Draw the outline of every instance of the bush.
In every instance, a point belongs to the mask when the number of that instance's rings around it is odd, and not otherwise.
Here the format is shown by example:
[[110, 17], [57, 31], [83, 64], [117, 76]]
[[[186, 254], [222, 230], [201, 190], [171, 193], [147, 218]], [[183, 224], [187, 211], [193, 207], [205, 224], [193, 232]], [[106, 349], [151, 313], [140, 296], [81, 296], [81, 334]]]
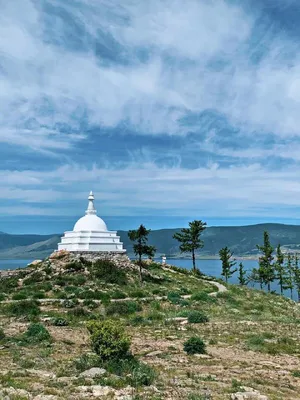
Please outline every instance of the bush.
[[132, 382], [131, 383], [133, 387], [137, 387], [142, 385], [145, 386], [150, 386], [154, 381], [156, 377], [156, 373], [155, 372], [151, 367], [144, 363], [138, 362], [135, 368], [133, 368], [131, 378]]
[[93, 264], [92, 268], [92, 272], [95, 278], [97, 278], [103, 280], [107, 283], [117, 284], [119, 285], [123, 285], [127, 284], [127, 277], [125, 271], [117, 267], [112, 261], [106, 260], [98, 260]]
[[8, 304], [6, 308], [6, 312], [10, 315], [15, 316], [27, 316], [31, 317], [40, 315], [40, 310], [38, 306], [38, 303], [34, 300], [23, 300], [21, 301], [20, 301]]
[[201, 338], [197, 337], [191, 337], [191, 338], [187, 340], [184, 344], [184, 350], [188, 355], [199, 354], [205, 354], [206, 352], [206, 348], [205, 344]]
[[179, 304], [181, 301], [182, 300], [180, 294], [177, 292], [169, 292], [167, 296], [167, 299], [173, 304]]
[[52, 320], [52, 325], [55, 326], [68, 326], [69, 324], [69, 323], [66, 319], [62, 318], [56, 318]]
[[191, 300], [195, 301], [210, 302], [215, 302], [216, 300], [210, 296], [209, 296], [207, 292], [201, 291], [203, 292], [198, 292], [194, 294], [191, 296]]
[[67, 300], [63, 300], [61, 304], [64, 308], [74, 308], [79, 303], [77, 299], [65, 299]]
[[151, 385], [156, 377], [156, 373], [151, 367], [146, 364], [141, 362], [132, 355], [128, 355], [125, 359], [112, 359], [107, 361], [102, 364], [102, 367], [106, 369], [110, 373], [118, 376], [122, 376], [126, 377], [128, 384], [134, 387], [137, 387], [143, 385], [147, 386]]
[[32, 298], [35, 299], [42, 299], [46, 298], [46, 297], [45, 293], [41, 291], [36, 291], [38, 292], [33, 293]]
[[109, 320], [103, 321], [92, 321], [87, 324], [87, 328], [91, 335], [91, 340], [92, 348], [95, 352], [99, 356], [101, 360], [118, 359], [127, 356], [130, 346], [130, 340], [125, 334], [123, 326], [113, 321]]
[[83, 306], [84, 306], [92, 310], [92, 309], [96, 309], [98, 306], [98, 304], [94, 301], [90, 299], [85, 299], [83, 302]]
[[65, 265], [65, 269], [71, 271], [80, 271], [84, 269], [84, 266], [80, 263], [82, 262], [76, 261], [72, 261], [70, 262]]
[[34, 323], [30, 324], [27, 330], [24, 334], [24, 337], [27, 342], [34, 343], [45, 341], [49, 341], [51, 338], [50, 334], [48, 331], [42, 324], [38, 323]]
[[129, 293], [129, 297], [136, 298], [144, 298], [148, 296], [148, 293], [145, 292], [141, 290], [135, 290], [130, 292]]
[[191, 311], [188, 316], [188, 322], [191, 323], [204, 323], [209, 322], [209, 318], [203, 313], [200, 311], [198, 311], [194, 310], [196, 311]]
[[123, 292], [119, 290], [114, 291], [116, 292], [111, 293], [111, 298], [114, 299], [123, 299], [127, 298], [127, 297], [126, 293]]
[[85, 353], [87, 354], [83, 354], [78, 358], [74, 360], [74, 365], [76, 369], [77, 370], [81, 372], [94, 367], [98, 367], [101, 365], [101, 361], [99, 357], [95, 354], [91, 353]]
[[34, 284], [43, 280], [43, 274], [41, 272], [37, 271], [35, 272], [33, 272], [29, 277], [24, 279], [23, 284], [26, 286]]
[[75, 317], [84, 317], [88, 315], [90, 313], [87, 310], [82, 307], [77, 307], [75, 308], [74, 308], [69, 311], [68, 310], [68, 315]]
[[5, 334], [2, 328], [0, 328], [0, 341], [4, 340], [5, 338]]
[[28, 297], [28, 293], [23, 291], [24, 292], [19, 291], [21, 292], [17, 292], [12, 295], [12, 300], [26, 300]]
[[142, 308], [140, 304], [134, 301], [123, 301], [121, 302], [114, 302], [110, 304], [106, 307], [106, 314], [109, 315], [119, 314], [120, 315], [127, 315], [132, 314], [139, 311], [142, 311]]

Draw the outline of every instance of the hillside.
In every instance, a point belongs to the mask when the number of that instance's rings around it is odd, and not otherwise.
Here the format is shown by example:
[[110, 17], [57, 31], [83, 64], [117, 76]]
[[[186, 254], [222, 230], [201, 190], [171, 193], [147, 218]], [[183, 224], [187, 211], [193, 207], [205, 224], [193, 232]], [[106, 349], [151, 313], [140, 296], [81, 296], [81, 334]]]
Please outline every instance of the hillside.
[[[217, 255], [220, 248], [227, 246], [233, 250], [236, 256], [252, 256], [257, 254], [256, 245], [262, 243], [263, 231], [268, 230], [270, 234], [271, 243], [275, 246], [280, 243], [286, 249], [295, 250], [300, 249], [300, 226], [295, 225], [273, 224], [258, 224], [258, 225], [223, 227], [209, 227], [203, 232], [204, 248], [198, 253], [206, 257]], [[4, 259], [21, 258], [27, 259], [36, 258], [42, 258], [48, 255], [56, 249], [61, 235], [12, 235], [0, 233], [0, 258]], [[174, 233], [179, 231], [179, 229], [167, 229], [155, 230], [150, 233], [149, 240], [157, 249], [157, 256], [164, 254], [175, 257], [181, 257], [178, 248], [178, 243], [173, 238]], [[133, 254], [132, 249], [132, 245], [128, 238], [127, 231], [118, 231], [130, 257]]]
[[[300, 384], [299, 305], [284, 297], [242, 287], [220, 284], [206, 277], [196, 276], [190, 272], [169, 266], [162, 269], [161, 265], [153, 263], [145, 265], [143, 285], [139, 283], [136, 269], [103, 263], [91, 264], [82, 259], [78, 261], [68, 254], [56, 255], [37, 265], [25, 269], [16, 276], [0, 280], [0, 398], [12, 400], [20, 399], [41, 400], [80, 400], [100, 398], [104, 400], [244, 400], [299, 400]], [[125, 353], [115, 361], [113, 357], [97, 351], [98, 347], [92, 347], [91, 337], [87, 328], [91, 324], [108, 324], [115, 330], [116, 340], [120, 340], [120, 335], [125, 335], [130, 347], [130, 353]], [[106, 349], [113, 345], [105, 335], [105, 342], [100, 341]]]

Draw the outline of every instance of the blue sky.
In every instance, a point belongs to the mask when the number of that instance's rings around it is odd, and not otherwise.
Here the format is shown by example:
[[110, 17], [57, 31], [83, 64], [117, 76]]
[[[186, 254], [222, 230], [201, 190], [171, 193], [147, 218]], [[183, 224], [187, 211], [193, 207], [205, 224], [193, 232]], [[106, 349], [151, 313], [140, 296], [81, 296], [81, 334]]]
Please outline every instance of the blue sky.
[[203, 219], [211, 225], [235, 225], [268, 221], [300, 223], [300, 190], [299, 175], [300, 153], [300, 2], [295, 0], [187, 0], [184, 4], [179, 0], [19, 0], [9, 1], [0, 0], [0, 232], [59, 232], [72, 227], [74, 220], [85, 212], [88, 191], [94, 190], [98, 212], [107, 220], [110, 229], [128, 229], [143, 221], [151, 228], [183, 226], [192, 218]]

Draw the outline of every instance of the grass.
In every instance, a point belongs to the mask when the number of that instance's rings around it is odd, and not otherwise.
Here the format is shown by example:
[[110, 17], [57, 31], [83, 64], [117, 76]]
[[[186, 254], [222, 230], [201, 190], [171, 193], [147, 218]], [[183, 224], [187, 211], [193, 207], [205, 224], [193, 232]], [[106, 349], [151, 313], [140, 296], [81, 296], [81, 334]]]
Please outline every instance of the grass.
[[[1, 292], [6, 299], [22, 298], [10, 304], [1, 304], [1, 325], [6, 331], [1, 343], [0, 370], [22, 371], [32, 368], [51, 372], [61, 377], [78, 377], [81, 372], [95, 366], [105, 368], [107, 373], [91, 382], [124, 391], [129, 384], [132, 388], [130, 395], [137, 399], [163, 399], [166, 392], [171, 398], [199, 400], [208, 398], [202, 391], [207, 390], [215, 400], [223, 400], [225, 395], [239, 390], [241, 386], [251, 386], [273, 400], [296, 399], [300, 390], [300, 363], [296, 361], [299, 354], [298, 335], [300, 319], [300, 310], [293, 302], [279, 296], [269, 295], [255, 290], [228, 285], [228, 292], [210, 296], [216, 287], [181, 269], [163, 270], [160, 265], [149, 266], [148, 271], [152, 271], [159, 279], [149, 279], [140, 285], [136, 271], [126, 272], [126, 282], [108, 278], [106, 273], [101, 272], [99, 276], [93, 275], [93, 266], [86, 264], [92, 275], [86, 275], [78, 268], [69, 268], [64, 275], [53, 277], [50, 266], [45, 267], [45, 274], [34, 283], [19, 288], [16, 280], [0, 281], [6, 291]], [[86, 324], [90, 319], [105, 320], [108, 314], [118, 325], [122, 322], [132, 342], [131, 350], [133, 359], [118, 363], [106, 362], [105, 366], [97, 356], [87, 351], [90, 345]], [[22, 385], [30, 391], [33, 380], [44, 385], [46, 392], [55, 390], [57, 397], [63, 400], [74, 397], [77, 386], [88, 384], [81, 378], [70, 380], [67, 386], [57, 385], [50, 380], [31, 376], [12, 376], [7, 379], [13, 388]], [[43, 320], [49, 320], [45, 326], [52, 338], [41, 341], [33, 340], [21, 346], [17, 339], [24, 338], [31, 321]], [[197, 354], [187, 355], [182, 345], [191, 337], [201, 338], [207, 346], [206, 355]], [[50, 298], [64, 298], [67, 302], [72, 301], [72, 307], [67, 308], [59, 302], [46, 305], [40, 304], [31, 297], [35, 295]], [[183, 324], [179, 321], [166, 321], [179, 316], [190, 318], [191, 323]], [[286, 370], [290, 377], [288, 383], [277, 371]], [[167, 296], [161, 299], [144, 301], [143, 297]], [[201, 323], [202, 315], [209, 316], [209, 322]], [[130, 295], [134, 300], [123, 301]], [[190, 299], [184, 299], [183, 295], [190, 295]], [[272, 365], [281, 365], [279, 370]], [[28, 297], [22, 300], [25, 293]]]

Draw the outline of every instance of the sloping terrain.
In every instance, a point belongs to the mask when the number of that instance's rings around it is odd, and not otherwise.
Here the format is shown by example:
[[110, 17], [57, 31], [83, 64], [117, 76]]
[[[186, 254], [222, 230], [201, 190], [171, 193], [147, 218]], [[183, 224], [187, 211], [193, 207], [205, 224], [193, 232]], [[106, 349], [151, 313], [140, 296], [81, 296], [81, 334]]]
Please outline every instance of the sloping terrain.
[[[299, 305], [286, 298], [238, 286], [228, 286], [228, 291], [220, 293], [214, 283], [204, 277], [194, 275], [187, 271], [171, 267], [163, 268], [158, 264], [145, 265], [144, 282], [139, 284], [137, 269], [112, 269], [111, 264], [106, 267], [76, 262], [66, 255], [59, 259], [49, 259], [20, 273], [20, 277], [13, 277], [0, 281], [2, 300], [0, 307], [0, 326], [3, 330], [0, 346], [0, 397], [9, 394], [9, 399], [59, 400], [108, 399], [138, 400], [142, 399], [161, 400], [185, 399], [190, 400], [223, 400], [252, 398], [258, 400], [299, 400], [300, 386], [300, 346], [299, 335], [300, 313]], [[104, 321], [111, 320], [119, 327], [124, 326], [126, 334], [131, 338], [131, 352], [139, 364], [129, 372], [119, 359], [117, 364], [102, 363], [92, 351], [91, 340], [86, 326], [89, 321]], [[186, 341], [192, 337], [201, 338], [207, 349], [202, 353], [188, 355], [184, 348]], [[44, 338], [37, 335], [28, 340], [28, 329], [32, 323], [42, 324], [47, 330]], [[98, 375], [94, 375], [90, 367], [97, 368]], [[241, 397], [247, 392], [252, 393], [251, 397]]]

